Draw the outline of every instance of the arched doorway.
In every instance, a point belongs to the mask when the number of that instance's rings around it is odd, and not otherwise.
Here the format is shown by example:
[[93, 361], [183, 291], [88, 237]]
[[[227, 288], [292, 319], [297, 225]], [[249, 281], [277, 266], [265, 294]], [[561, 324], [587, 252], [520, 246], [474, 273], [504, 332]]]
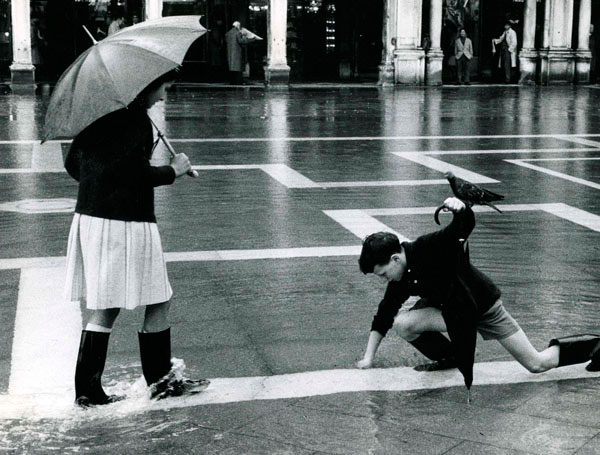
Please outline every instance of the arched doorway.
[[332, 81], [375, 82], [378, 77], [378, 66], [381, 60], [383, 0], [289, 0], [288, 6], [287, 54], [291, 81]]
[[182, 67], [183, 71], [182, 80], [188, 82], [228, 82], [228, 73], [225, 34], [230, 30], [234, 21], [240, 21], [242, 26], [261, 36], [264, 40], [252, 42], [243, 48], [244, 53], [245, 65], [244, 77], [249, 80], [264, 81], [264, 68], [267, 51], [267, 16], [268, 0], [163, 0], [163, 16], [184, 15], [202, 15], [201, 23], [208, 29], [208, 33], [193, 44], [187, 54]]
[[[473, 42], [474, 52], [474, 57], [471, 64], [471, 75], [473, 80], [486, 83], [499, 83], [505, 81], [498, 65], [499, 61], [499, 52], [493, 53], [492, 39], [500, 37], [504, 30], [504, 23], [510, 22], [517, 35], [519, 50], [522, 44], [523, 28], [524, 0], [445, 0], [443, 5], [442, 48], [444, 52], [443, 73], [443, 83], [455, 83], [457, 78], [454, 57], [454, 43], [459, 29], [464, 28]], [[537, 26], [536, 39], [541, 40], [541, 24], [543, 24], [543, 3], [538, 0], [537, 15]], [[512, 82], [519, 82], [518, 65], [513, 70]]]

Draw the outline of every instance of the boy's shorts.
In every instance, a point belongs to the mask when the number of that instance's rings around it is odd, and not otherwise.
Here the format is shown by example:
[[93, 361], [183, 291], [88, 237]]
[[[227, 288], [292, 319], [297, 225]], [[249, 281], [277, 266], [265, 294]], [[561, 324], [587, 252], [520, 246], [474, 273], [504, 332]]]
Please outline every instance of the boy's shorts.
[[506, 310], [503, 305], [501, 300], [499, 298], [487, 312], [482, 315], [477, 325], [477, 330], [482, 336], [484, 340], [492, 340], [490, 339], [500, 340], [504, 339], [514, 334], [520, 330], [520, 326], [516, 321]]
[[[499, 298], [487, 312], [483, 314], [477, 324], [477, 330], [482, 336], [484, 340], [502, 340], [514, 334], [520, 330], [520, 326], [516, 321], [506, 310]], [[430, 306], [426, 299], [420, 299], [410, 310], [415, 310], [424, 308]]]

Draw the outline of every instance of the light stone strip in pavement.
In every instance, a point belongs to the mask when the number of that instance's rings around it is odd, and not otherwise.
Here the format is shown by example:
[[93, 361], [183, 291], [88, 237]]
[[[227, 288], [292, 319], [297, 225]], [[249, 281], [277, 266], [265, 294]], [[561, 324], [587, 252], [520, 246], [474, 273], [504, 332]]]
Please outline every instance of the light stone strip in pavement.
[[[226, 250], [171, 252], [165, 252], [165, 262], [196, 262], [229, 261], [275, 259], [282, 259], [314, 257], [356, 256], [360, 254], [361, 246], [357, 245], [309, 247], [266, 249]], [[40, 268], [64, 267], [66, 259], [64, 256], [52, 257], [10, 258], [0, 259], [0, 270], [12, 270], [17, 269]]]
[[67, 302], [61, 297], [65, 271], [61, 266], [52, 268], [30, 268], [21, 270], [12, 347], [11, 368], [8, 390], [10, 395], [31, 394], [58, 393], [72, 388], [75, 362], [77, 357], [78, 340], [82, 327], [82, 317], [79, 304]]
[[64, 170], [63, 158], [62, 153], [62, 148], [60, 143], [51, 143], [47, 142], [43, 144], [35, 143], [33, 145], [31, 170], [35, 172], [45, 171], [44, 172], [60, 171]]
[[0, 211], [7, 211], [20, 213], [33, 214], [62, 213], [69, 213], [73, 212], [76, 206], [76, 200], [69, 198], [48, 198], [44, 199], [26, 199], [18, 201], [13, 201], [2, 203], [0, 203]]
[[549, 138], [553, 139], [569, 137], [600, 137], [600, 134], [594, 133], [584, 133], [582, 134], [524, 134], [520, 135], [516, 134], [496, 135], [453, 135], [409, 136], [346, 136], [324, 137], [320, 136], [314, 137], [281, 137], [253, 138], [249, 137], [243, 138], [170, 138], [170, 142], [179, 142], [181, 143], [190, 142], [289, 142], [324, 141], [386, 141], [409, 140], [457, 140], [480, 139], [543, 139]]
[[227, 170], [238, 170], [259, 169], [280, 183], [288, 188], [321, 188], [321, 185], [311, 180], [284, 164], [248, 164], [246, 165], [193, 165], [192, 168], [198, 171]]
[[22, 168], [4, 168], [0, 170], [0, 174], [25, 174], [46, 173], [60, 173], [67, 172], [63, 169], [44, 169]]
[[566, 136], [558, 135], [554, 137], [557, 139], [564, 140], [569, 142], [576, 143], [584, 145], [588, 145], [596, 148], [600, 147], [600, 141], [594, 141], [587, 139], [579, 137], [573, 136]]
[[[251, 138], [251, 137], [239, 138], [169, 138], [170, 142], [186, 143], [187, 142], [283, 142], [306, 141], [375, 141], [408, 140], [437, 140], [441, 139], [450, 140], [481, 139], [494, 139], [545, 138], [562, 139], [571, 138], [600, 137], [600, 133], [568, 133], [566, 134], [515, 134], [493, 135], [451, 135], [397, 136], [352, 136], [330, 137], [283, 137]], [[25, 139], [21, 140], [0, 140], [0, 145], [23, 145], [40, 143], [40, 139]], [[45, 143], [71, 143], [72, 139], [65, 139], [63, 140], [50, 140]]]
[[[534, 160], [516, 159], [505, 159], [506, 162], [543, 173], [569, 181], [596, 189], [600, 189], [600, 184], [576, 177], [563, 173], [529, 163], [529, 162]], [[596, 160], [600, 158], [584, 158], [578, 160]], [[539, 159], [536, 161], [551, 161], [548, 159]], [[554, 161], [568, 160], [569, 159], [554, 159]]]
[[434, 185], [439, 185], [448, 184], [448, 181], [444, 179], [433, 179], [429, 180], [403, 180], [381, 181], [350, 181], [328, 182], [319, 182], [319, 186], [326, 188], [335, 188], [358, 187], [371, 187], [394, 186], [411, 186]]
[[[355, 256], [360, 254], [361, 245], [351, 245], [288, 248], [270, 249], [219, 250], [176, 252], [165, 252], [165, 258], [166, 262], [200, 262], [275, 259], [283, 259], [309, 257]], [[411, 207], [407, 208], [389, 208], [341, 210], [325, 210], [324, 213], [360, 239], [373, 232], [380, 231], [393, 232], [402, 239], [407, 238], [373, 217], [379, 216], [420, 215], [432, 214], [437, 207]], [[543, 211], [600, 233], [600, 216], [591, 213], [562, 203], [544, 203], [542, 204], [528, 204], [498, 205], [504, 211]], [[51, 257], [7, 258], [0, 259], [0, 270], [64, 267], [65, 263], [65, 256]], [[492, 208], [476, 206], [474, 212], [494, 212]]]
[[499, 181], [468, 170], [425, 155], [424, 153], [418, 152], [392, 152], [392, 154], [407, 160], [427, 167], [434, 170], [442, 172], [451, 171], [458, 177], [473, 183], [499, 183]]
[[454, 150], [436, 151], [432, 150], [422, 151], [414, 151], [411, 153], [421, 153], [425, 155], [434, 155], [438, 156], [445, 155], [469, 155], [502, 154], [540, 153], [559, 153], [582, 152], [596, 152], [600, 151], [600, 148], [594, 148], [586, 147], [584, 148], [551, 148], [529, 149], [486, 149], [478, 150], [474, 149], [470, 150]]
[[362, 240], [367, 236], [375, 232], [384, 231], [393, 233], [402, 241], [408, 240], [407, 238], [376, 219], [372, 216], [362, 210], [325, 210], [324, 213]]
[[526, 162], [535, 161], [550, 161], [548, 162], [557, 161], [587, 161], [600, 160], [600, 157], [559, 157], [557, 158], [535, 158], [519, 159], [522, 161], [528, 161]]
[[[152, 401], [140, 394], [136, 382], [132, 386], [132, 396], [123, 401], [79, 412], [85, 412], [86, 418], [120, 418], [136, 413], [215, 404], [234, 403], [248, 401], [289, 399], [345, 393], [372, 391], [404, 392], [464, 386], [463, 378], [456, 369], [431, 372], [418, 372], [409, 367], [362, 370], [356, 369], [340, 369], [313, 371], [269, 376], [225, 378], [211, 378], [211, 385], [204, 392], [191, 396], [159, 401]], [[532, 374], [515, 361], [474, 363], [474, 373], [475, 407], [477, 403], [477, 386], [557, 381], [600, 377], [600, 372], [587, 372], [584, 363], [555, 369], [539, 374]], [[78, 411], [72, 403], [72, 391], [57, 393], [48, 392], [43, 395], [0, 395], [0, 419], [65, 418], [74, 417]]]
[[[193, 165], [192, 168], [198, 171], [229, 170], [241, 170], [258, 169], [266, 173], [274, 179], [288, 188], [332, 188], [359, 187], [400, 186], [433, 185], [439, 185], [448, 184], [446, 179], [421, 180], [370, 181], [359, 182], [355, 181], [327, 182], [315, 182], [306, 177], [288, 166], [283, 164], [251, 164], [243, 165], [237, 164], [235, 165]], [[446, 168], [454, 167], [457, 174], [466, 175], [470, 172], [461, 168], [447, 164]], [[474, 183], [490, 183], [498, 181], [484, 178], [477, 179]], [[435, 161], [439, 160], [431, 159]]]
[[[433, 214], [437, 207], [416, 207], [414, 208], [392, 208], [341, 210], [325, 210], [324, 213], [361, 239], [366, 235], [378, 231], [396, 232], [383, 223], [375, 219], [376, 216], [392, 216]], [[543, 211], [600, 233], [600, 216], [591, 213], [562, 203], [542, 203], [540, 204], [515, 204], [497, 205], [498, 208], [506, 212], [537, 211]], [[476, 212], [495, 212], [492, 208], [484, 206], [476, 206], [472, 208]]]
[[280, 164], [263, 164], [260, 169], [276, 180], [280, 182], [289, 188], [322, 188], [319, 183], [314, 182], [286, 165]]

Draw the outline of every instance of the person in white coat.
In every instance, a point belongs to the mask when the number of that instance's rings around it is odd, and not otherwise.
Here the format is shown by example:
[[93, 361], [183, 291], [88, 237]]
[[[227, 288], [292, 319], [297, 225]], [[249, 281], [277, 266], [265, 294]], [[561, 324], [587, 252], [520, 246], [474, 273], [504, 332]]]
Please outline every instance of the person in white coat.
[[512, 29], [511, 24], [507, 22], [504, 27], [504, 32], [498, 39], [494, 39], [493, 42], [496, 45], [500, 44], [501, 48], [501, 52], [499, 64], [499, 67], [503, 67], [504, 71], [504, 79], [505, 83], [511, 83], [511, 74], [512, 68], [516, 68], [517, 60], [517, 46], [518, 44], [516, 32]]
[[470, 62], [473, 57], [473, 50], [472, 41], [467, 36], [465, 29], [460, 29], [459, 36], [456, 40], [454, 48], [458, 75], [458, 80], [459, 84], [470, 84]]

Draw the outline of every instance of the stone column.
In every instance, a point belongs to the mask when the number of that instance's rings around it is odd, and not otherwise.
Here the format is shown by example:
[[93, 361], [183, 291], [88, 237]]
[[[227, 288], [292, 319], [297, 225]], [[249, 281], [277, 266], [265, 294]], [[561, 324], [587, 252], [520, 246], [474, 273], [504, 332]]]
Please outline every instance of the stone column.
[[395, 84], [406, 84], [419, 85], [424, 83], [425, 75], [425, 54], [421, 46], [421, 29], [422, 7], [422, 0], [392, 0], [397, 2], [395, 35], [396, 37], [396, 47], [394, 54]]
[[540, 83], [544, 85], [548, 84], [548, 76], [549, 72], [548, 67], [548, 55], [550, 43], [550, 32], [552, 1], [550, 0], [544, 0], [544, 14], [543, 33], [542, 46], [539, 51], [540, 70], [538, 77]]
[[540, 76], [541, 82], [546, 84], [561, 83], [573, 83], [575, 76], [575, 53], [571, 48], [571, 38], [573, 22], [573, 0], [546, 0], [545, 18], [546, 22], [544, 26], [544, 49], [540, 51], [541, 67], [541, 72]]
[[589, 42], [591, 19], [591, 0], [581, 0], [580, 4], [579, 15], [578, 42], [578, 47], [576, 53], [575, 73], [577, 83], [589, 83], [590, 79], [590, 75], [592, 54], [589, 46]]
[[536, 15], [536, 8], [537, 0], [526, 0], [524, 12], [523, 41], [522, 48], [519, 55], [520, 83], [535, 83], [536, 75], [536, 70], [538, 55], [535, 45]]
[[31, 40], [30, 11], [30, 0], [11, 0], [12, 30], [13, 62], [10, 67], [11, 73], [11, 84], [14, 86], [29, 87], [33, 87], [35, 83], [35, 67], [32, 63]]
[[442, 26], [443, 0], [431, 0], [430, 7], [430, 40], [431, 46], [426, 56], [426, 81], [427, 85], [441, 85], [442, 83], [443, 52], [441, 48], [441, 32]]
[[147, 20], [156, 19], [162, 17], [163, 4], [163, 0], [145, 0], [145, 19]]
[[267, 55], [267, 65], [265, 68], [265, 81], [267, 85], [280, 84], [289, 84], [289, 78], [290, 68], [287, 63], [286, 49], [287, 27], [287, 0], [270, 0], [268, 10], [267, 37], [268, 42]]
[[394, 85], [394, 54], [396, 42], [395, 33], [395, 24], [397, 0], [383, 0], [382, 36], [382, 59], [379, 68], [379, 76], [378, 85], [385, 87]]

